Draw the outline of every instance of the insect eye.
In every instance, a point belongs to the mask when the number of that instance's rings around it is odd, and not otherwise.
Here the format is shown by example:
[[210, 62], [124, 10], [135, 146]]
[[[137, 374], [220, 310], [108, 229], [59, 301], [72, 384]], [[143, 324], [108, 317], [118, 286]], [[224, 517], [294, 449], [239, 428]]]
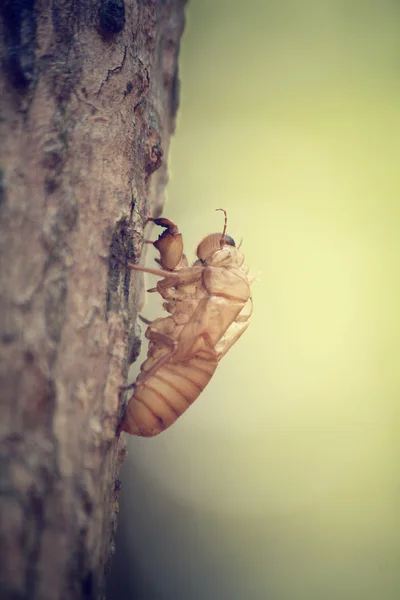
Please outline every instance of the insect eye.
[[226, 234], [225, 237], [225, 244], [235, 247], [236, 247], [236, 245], [234, 239], [230, 236]]

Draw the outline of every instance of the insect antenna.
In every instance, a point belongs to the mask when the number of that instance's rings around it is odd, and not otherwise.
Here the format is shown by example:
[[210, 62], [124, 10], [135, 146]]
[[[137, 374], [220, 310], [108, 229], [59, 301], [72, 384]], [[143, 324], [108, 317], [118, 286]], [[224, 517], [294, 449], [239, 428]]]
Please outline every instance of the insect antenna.
[[224, 212], [225, 219], [224, 220], [224, 226], [222, 234], [220, 240], [220, 248], [224, 248], [223, 247], [225, 244], [225, 240], [227, 225], [227, 215], [226, 210], [221, 208], [217, 208], [216, 211], [220, 211]]

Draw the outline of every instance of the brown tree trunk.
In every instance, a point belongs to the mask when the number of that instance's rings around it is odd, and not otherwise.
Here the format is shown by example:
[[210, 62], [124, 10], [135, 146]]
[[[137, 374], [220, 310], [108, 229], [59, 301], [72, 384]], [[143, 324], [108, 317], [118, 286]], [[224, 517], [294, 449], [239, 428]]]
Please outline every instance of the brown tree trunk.
[[100, 598], [111, 549], [116, 510], [117, 474], [124, 452], [115, 433], [120, 418], [122, 397], [119, 390], [138, 351], [138, 339], [133, 330], [141, 290], [135, 287], [133, 275], [112, 258], [139, 260], [146, 216], [160, 214], [167, 177], [166, 158], [178, 102], [177, 58], [184, 19], [184, 0], [1, 0], [0, 7], [0, 47], [2, 66], [0, 77], [0, 257], [1, 408], [0, 421], [1, 496], [0, 517], [0, 598], [28, 600]]

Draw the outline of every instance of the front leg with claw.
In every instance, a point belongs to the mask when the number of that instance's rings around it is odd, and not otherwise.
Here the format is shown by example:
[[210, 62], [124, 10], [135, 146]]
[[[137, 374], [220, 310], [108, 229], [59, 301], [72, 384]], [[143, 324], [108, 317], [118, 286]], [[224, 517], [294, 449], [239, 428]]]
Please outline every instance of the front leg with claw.
[[160, 258], [156, 260], [161, 267], [167, 270], [173, 270], [179, 265], [184, 258], [183, 251], [183, 244], [182, 235], [179, 231], [177, 225], [168, 219], [164, 218], [156, 218], [158, 219], [149, 218], [148, 220], [153, 222], [157, 225], [165, 228], [156, 241], [147, 240], [146, 243], [152, 244], [160, 253]]

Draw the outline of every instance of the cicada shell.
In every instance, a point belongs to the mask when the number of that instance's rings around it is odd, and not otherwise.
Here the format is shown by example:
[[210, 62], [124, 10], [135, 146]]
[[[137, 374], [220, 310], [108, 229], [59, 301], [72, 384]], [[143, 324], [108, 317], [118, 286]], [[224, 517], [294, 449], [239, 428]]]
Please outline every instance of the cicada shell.
[[183, 253], [182, 237], [175, 224], [167, 219], [154, 220], [156, 224], [163, 226], [165, 230], [154, 244], [160, 252], [159, 264], [163, 269], [150, 269], [131, 264], [124, 265], [128, 268], [161, 276], [156, 289], [164, 300], [164, 308], [170, 315], [149, 323], [145, 336], [149, 339], [148, 354], [134, 385], [134, 392], [127, 405], [121, 430], [134, 435], [150, 437], [157, 435], [169, 427], [189, 408], [212, 378], [220, 360], [245, 331], [252, 311], [252, 303], [250, 286], [252, 281], [244, 264], [244, 257], [230, 236], [226, 234], [226, 211], [223, 232], [206, 236], [198, 245], [196, 262], [189, 267]]

